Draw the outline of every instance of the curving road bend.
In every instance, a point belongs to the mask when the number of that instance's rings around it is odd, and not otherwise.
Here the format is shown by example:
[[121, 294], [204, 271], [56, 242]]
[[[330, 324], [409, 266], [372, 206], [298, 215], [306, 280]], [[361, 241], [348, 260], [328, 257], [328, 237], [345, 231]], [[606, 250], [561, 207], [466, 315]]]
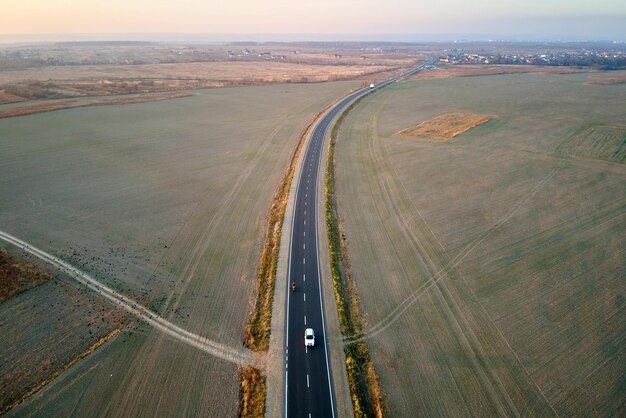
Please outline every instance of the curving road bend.
[[[290, 240], [287, 281], [287, 305], [285, 323], [286, 344], [285, 349], [285, 384], [284, 413], [285, 417], [298, 417], [311, 418], [336, 416], [325, 324], [319, 258], [319, 246], [317, 234], [317, 207], [318, 173], [320, 168], [326, 136], [336, 117], [357, 99], [373, 91], [424, 69], [430, 62], [407, 72], [356, 91], [342, 99], [322, 117], [312, 131], [305, 152], [297, 187], [292, 222], [292, 234]], [[306, 328], [312, 328], [315, 333], [315, 347], [304, 347], [304, 333]], [[296, 283], [296, 290], [292, 291], [290, 286], [292, 282]]]

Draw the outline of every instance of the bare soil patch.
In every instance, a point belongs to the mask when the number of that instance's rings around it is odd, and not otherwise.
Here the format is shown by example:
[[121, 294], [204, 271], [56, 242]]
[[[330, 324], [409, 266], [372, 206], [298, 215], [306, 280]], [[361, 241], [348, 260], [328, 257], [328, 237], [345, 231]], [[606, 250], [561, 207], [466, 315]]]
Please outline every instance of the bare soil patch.
[[30, 263], [19, 260], [13, 257], [4, 249], [0, 249], [0, 303], [24, 291], [44, 283], [51, 279], [51, 275], [46, 271]]
[[462, 113], [447, 113], [423, 122], [414, 127], [402, 130], [396, 133], [397, 136], [412, 137], [425, 137], [438, 140], [445, 140], [453, 138], [463, 133], [492, 119], [491, 115], [482, 115]]
[[182, 92], [169, 92], [165, 93], [150, 93], [132, 96], [120, 97], [110, 99], [78, 100], [59, 100], [33, 104], [10, 108], [0, 110], [0, 118], [5, 118], [59, 110], [82, 107], [106, 105], [115, 105], [141, 103], [154, 101], [158, 101], [191, 96], [191, 94]]

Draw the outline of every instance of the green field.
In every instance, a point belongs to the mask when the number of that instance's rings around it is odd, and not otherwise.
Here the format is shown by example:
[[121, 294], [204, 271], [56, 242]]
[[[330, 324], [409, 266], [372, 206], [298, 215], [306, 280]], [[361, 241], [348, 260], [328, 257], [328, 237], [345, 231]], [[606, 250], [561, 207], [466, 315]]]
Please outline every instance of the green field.
[[[190, 331], [231, 347], [241, 347], [245, 324], [256, 292], [255, 273], [272, 196], [301, 133], [316, 113], [357, 85], [353, 82], [263, 86], [194, 91], [193, 97], [153, 103], [73, 109], [0, 120], [0, 228], [92, 274], [95, 278], [156, 311], [169, 320]], [[16, 416], [175, 416], [233, 416], [237, 414], [239, 384], [235, 365], [217, 359], [131, 320], [119, 335], [54, 380], [49, 386], [9, 413]], [[66, 306], [72, 299], [50, 283], [50, 293], [42, 286], [18, 295], [21, 299], [0, 304], [0, 334], [13, 333], [25, 353], [41, 352], [30, 368], [36, 371], [47, 355], [61, 358], [60, 363], [85, 349], [81, 337], [93, 342], [96, 336], [86, 336], [86, 321], [73, 320], [66, 307], [50, 306], [48, 322], [57, 320], [57, 315], [68, 315], [68, 324], [57, 333], [65, 342], [52, 353], [45, 352], [51, 340], [42, 340], [38, 320], [43, 313], [27, 302], [48, 303], [53, 294], [59, 294], [56, 304]], [[3, 339], [1, 358], [17, 357], [16, 362], [25, 360]], [[9, 319], [14, 306], [19, 306], [24, 318]], [[113, 308], [103, 300], [93, 307], [108, 312]]]
[[[623, 130], [626, 107], [626, 85], [585, 85], [586, 75], [519, 74], [402, 82], [373, 94], [359, 104], [343, 122], [336, 143], [337, 202], [346, 233], [351, 267], [364, 315], [364, 328], [375, 366], [379, 372], [389, 416], [623, 416], [626, 412], [626, 280], [626, 173]], [[439, 142], [392, 136], [397, 131], [450, 111], [492, 115], [494, 119], [449, 141]]]
[[569, 137], [557, 145], [557, 154], [567, 156], [598, 159], [620, 163], [626, 162], [626, 125], [608, 126], [597, 124], [585, 124], [578, 129]]

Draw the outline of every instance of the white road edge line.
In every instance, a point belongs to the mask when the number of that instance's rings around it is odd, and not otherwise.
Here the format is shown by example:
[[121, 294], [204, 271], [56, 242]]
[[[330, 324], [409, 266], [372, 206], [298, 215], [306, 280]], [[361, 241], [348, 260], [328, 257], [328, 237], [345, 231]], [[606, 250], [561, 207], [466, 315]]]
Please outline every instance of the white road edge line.
[[[317, 219], [317, 213], [314, 219], [314, 229], [316, 236], [315, 241], [316, 245], [316, 249], [318, 256], [317, 260], [318, 280], [319, 294], [322, 325], [322, 332], [324, 339], [324, 348], [326, 361], [327, 375], [330, 395], [332, 418], [335, 418], [335, 411], [333, 395], [333, 390], [330, 371], [330, 363], [328, 354], [327, 333], [326, 335], [323, 297], [322, 299], [323, 289], [321, 279], [321, 270], [319, 256], [320, 252], [319, 249], [319, 241]], [[318, 194], [319, 173], [317, 179], [316, 177], [314, 193]]]

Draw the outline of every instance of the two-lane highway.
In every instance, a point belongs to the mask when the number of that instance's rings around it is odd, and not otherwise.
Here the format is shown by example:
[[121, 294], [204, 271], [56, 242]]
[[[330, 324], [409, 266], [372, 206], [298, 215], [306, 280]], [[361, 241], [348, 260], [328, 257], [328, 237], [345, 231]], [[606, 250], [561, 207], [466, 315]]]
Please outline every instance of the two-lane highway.
[[[319, 248], [317, 232], [317, 202], [318, 178], [326, 135], [333, 121], [351, 103], [358, 98], [376, 89], [419, 71], [424, 67], [421, 66], [403, 74], [377, 83], [372, 87], [361, 89], [344, 98], [326, 113], [313, 129], [306, 148], [297, 187], [292, 222], [292, 235], [290, 241], [287, 281], [288, 285], [286, 317], [285, 378], [285, 399], [284, 412], [286, 417], [302, 417], [306, 418], [335, 417], [335, 406], [326, 335], [319, 261], [318, 256]], [[304, 340], [305, 328], [312, 328], [315, 333], [315, 347], [305, 347]], [[290, 286], [292, 282], [296, 283], [296, 290], [292, 291]]]

